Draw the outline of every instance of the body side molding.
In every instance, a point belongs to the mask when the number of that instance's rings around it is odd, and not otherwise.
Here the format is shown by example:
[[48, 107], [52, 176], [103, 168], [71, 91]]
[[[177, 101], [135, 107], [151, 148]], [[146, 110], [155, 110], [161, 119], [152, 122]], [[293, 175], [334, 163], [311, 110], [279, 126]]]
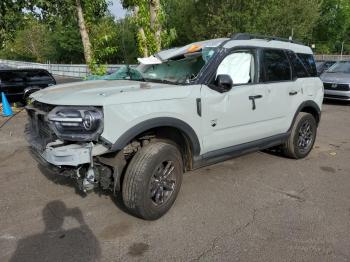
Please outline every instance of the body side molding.
[[246, 154], [273, 147], [284, 143], [287, 139], [290, 133], [288, 132], [286, 133], [277, 135], [258, 140], [237, 145], [230, 147], [217, 150], [209, 152], [203, 155], [194, 158], [194, 169], [195, 169], [210, 165], [217, 163], [233, 158]]

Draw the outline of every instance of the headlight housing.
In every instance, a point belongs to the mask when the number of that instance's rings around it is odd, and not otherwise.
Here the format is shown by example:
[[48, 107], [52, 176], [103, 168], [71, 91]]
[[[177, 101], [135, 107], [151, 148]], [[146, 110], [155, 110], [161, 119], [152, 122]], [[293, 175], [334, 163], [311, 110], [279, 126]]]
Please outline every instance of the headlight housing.
[[49, 114], [48, 119], [50, 126], [58, 137], [64, 140], [73, 141], [96, 141], [102, 133], [103, 129], [103, 113], [100, 108], [92, 107], [68, 107], [60, 106], [53, 109]]

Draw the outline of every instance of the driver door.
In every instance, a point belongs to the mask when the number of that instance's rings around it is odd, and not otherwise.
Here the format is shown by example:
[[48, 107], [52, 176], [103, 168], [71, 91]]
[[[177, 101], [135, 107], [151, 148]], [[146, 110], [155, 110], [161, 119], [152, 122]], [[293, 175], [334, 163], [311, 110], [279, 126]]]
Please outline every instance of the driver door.
[[[260, 139], [264, 136], [259, 128], [259, 122], [257, 117], [256, 110], [263, 110], [263, 108], [254, 108], [251, 98], [255, 96], [255, 88], [257, 81], [257, 56], [255, 50], [244, 50], [240, 51], [236, 51], [227, 55], [218, 66], [213, 84], [209, 86], [203, 85], [201, 91], [202, 109], [203, 153], [207, 153]], [[218, 75], [229, 75], [233, 81], [233, 85], [232, 89], [226, 92], [222, 92], [219, 87], [215, 87], [215, 83]]]

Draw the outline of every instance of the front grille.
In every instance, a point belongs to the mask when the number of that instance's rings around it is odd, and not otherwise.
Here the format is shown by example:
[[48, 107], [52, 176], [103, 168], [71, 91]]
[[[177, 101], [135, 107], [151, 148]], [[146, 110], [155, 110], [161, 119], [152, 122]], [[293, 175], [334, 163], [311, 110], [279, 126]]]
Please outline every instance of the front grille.
[[44, 150], [47, 144], [56, 140], [57, 138], [53, 131], [50, 128], [48, 123], [46, 119], [47, 113], [43, 110], [41, 110], [46, 108], [42, 106], [38, 108], [34, 103], [33, 105], [27, 107], [28, 118], [29, 122], [26, 128], [26, 136], [28, 141], [33, 148], [41, 152]]
[[324, 88], [327, 90], [345, 91], [350, 91], [350, 89], [349, 84], [345, 84], [329, 83], [324, 83]]
[[35, 101], [34, 101], [32, 105], [33, 108], [34, 106], [34, 108], [47, 113], [51, 111], [54, 107], [53, 105], [49, 105], [49, 104], [42, 103]]
[[346, 96], [334, 95], [325, 94], [324, 98], [327, 99], [327, 98], [329, 99], [333, 99], [346, 100], [350, 100], [350, 97]]

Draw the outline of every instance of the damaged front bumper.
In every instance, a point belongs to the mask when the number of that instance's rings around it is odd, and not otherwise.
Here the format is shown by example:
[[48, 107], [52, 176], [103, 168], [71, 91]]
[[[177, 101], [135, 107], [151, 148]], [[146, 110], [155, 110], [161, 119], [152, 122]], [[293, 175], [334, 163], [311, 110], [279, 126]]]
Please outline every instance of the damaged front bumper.
[[100, 187], [104, 189], [113, 189], [117, 187], [113, 184], [114, 179], [113, 167], [104, 164], [99, 160], [101, 156], [109, 152], [110, 148], [105, 144], [97, 139], [92, 143], [90, 139], [86, 142], [82, 141], [69, 141], [59, 138], [53, 130], [48, 119], [48, 115], [53, 109], [49, 106], [41, 105], [37, 107], [27, 107], [29, 121], [26, 127], [25, 134], [27, 140], [30, 145], [34, 158], [43, 166], [57, 174], [67, 176], [73, 178], [78, 182], [79, 188], [86, 192], [96, 187]]
[[57, 141], [48, 144], [43, 152], [38, 152], [41, 157], [46, 161], [51, 164], [57, 166], [71, 166], [75, 167], [79, 166], [83, 164], [91, 164], [93, 157], [104, 154], [104, 153], [108, 152], [108, 148], [100, 144], [87, 143], [83, 144], [72, 144], [64, 145], [61, 141]]
[[58, 174], [70, 177], [76, 180], [80, 189], [85, 192], [90, 191], [98, 185], [101, 185], [101, 178], [104, 177], [104, 183], [103, 188], [107, 189], [111, 186], [112, 178], [112, 171], [105, 166], [97, 165], [94, 162], [94, 157], [102, 154], [108, 151], [107, 148], [99, 144], [95, 145], [93, 143], [79, 144], [73, 144], [58, 146], [61, 142], [59, 141], [48, 144], [43, 152], [40, 152], [33, 147], [31, 147], [31, 151], [34, 157], [40, 164], [56, 174]]

